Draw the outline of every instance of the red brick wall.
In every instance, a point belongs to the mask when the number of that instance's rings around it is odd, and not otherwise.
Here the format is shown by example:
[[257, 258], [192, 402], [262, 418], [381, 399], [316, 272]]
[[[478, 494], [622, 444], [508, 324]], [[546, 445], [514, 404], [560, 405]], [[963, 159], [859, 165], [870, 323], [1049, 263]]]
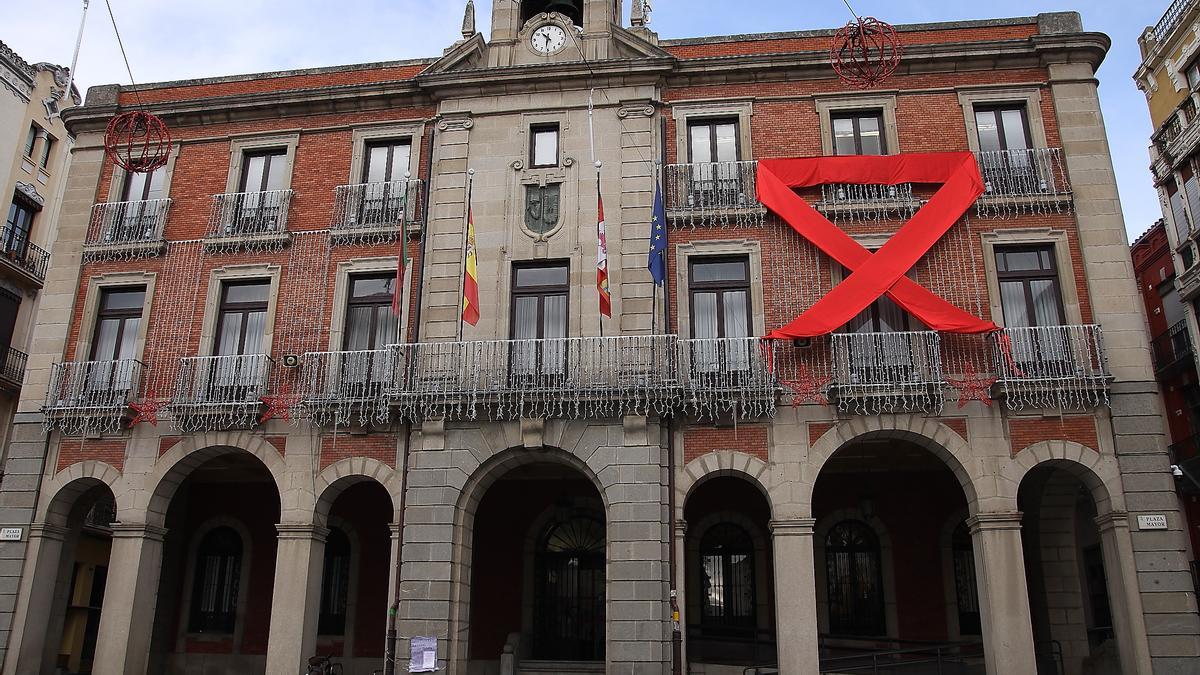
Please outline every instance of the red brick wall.
[[335, 72], [316, 73], [271, 77], [257, 76], [237, 81], [155, 88], [136, 92], [126, 91], [121, 93], [120, 102], [124, 105], [200, 99], [202, 98], [276, 92], [369, 83], [410, 80], [426, 68], [428, 64], [416, 64], [381, 68], [368, 68]]
[[1051, 439], [1073, 441], [1094, 450], [1098, 449], [1096, 422], [1092, 416], [1076, 415], [1059, 418], [1022, 418], [1010, 419], [1008, 423], [1011, 451], [1014, 456], [1023, 449], [1037, 442]]
[[352, 457], [369, 457], [395, 468], [397, 449], [397, 436], [393, 434], [378, 434], [360, 435], [340, 434], [336, 436], [330, 435], [322, 436], [319, 463], [319, 469], [323, 470], [335, 462]]
[[104, 462], [114, 467], [119, 471], [123, 471], [123, 467], [126, 449], [126, 443], [124, 439], [98, 440], [63, 439], [60, 444], [56, 471], [60, 471], [76, 463], [86, 460], [96, 460]]
[[760, 425], [747, 425], [739, 424], [736, 428], [692, 427], [684, 431], [684, 460], [685, 464], [710, 452], [725, 450], [732, 450], [752, 455], [764, 461], [768, 461], [767, 440], [767, 427]]
[[968, 439], [968, 431], [967, 420], [963, 418], [943, 418], [939, 421], [944, 425], [954, 430], [960, 436], [964, 439]]

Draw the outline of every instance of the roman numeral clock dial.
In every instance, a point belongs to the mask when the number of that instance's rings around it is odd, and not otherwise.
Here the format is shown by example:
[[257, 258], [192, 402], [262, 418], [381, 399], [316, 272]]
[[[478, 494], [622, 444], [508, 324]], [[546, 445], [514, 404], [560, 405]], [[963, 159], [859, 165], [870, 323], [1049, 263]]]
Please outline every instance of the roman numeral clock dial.
[[565, 46], [566, 38], [566, 32], [561, 26], [554, 24], [548, 24], [540, 27], [535, 30], [531, 37], [531, 47], [537, 53], [543, 55], [550, 55], [560, 50]]

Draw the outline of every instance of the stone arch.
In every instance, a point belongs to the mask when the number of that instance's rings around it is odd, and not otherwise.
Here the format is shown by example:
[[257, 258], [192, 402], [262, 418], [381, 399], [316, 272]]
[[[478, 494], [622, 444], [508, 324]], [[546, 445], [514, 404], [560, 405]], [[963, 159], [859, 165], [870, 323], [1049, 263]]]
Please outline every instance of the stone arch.
[[353, 485], [364, 482], [375, 482], [382, 486], [388, 493], [392, 500], [393, 512], [390, 521], [395, 523], [400, 512], [400, 502], [403, 491], [403, 481], [398, 471], [378, 460], [365, 457], [353, 457], [340, 460], [328, 466], [316, 477], [314, 488], [316, 499], [313, 515], [314, 524], [326, 527], [331, 506], [345, 490]]
[[737, 451], [725, 450], [707, 453], [689, 462], [678, 475], [675, 487], [675, 500], [676, 520], [680, 522], [683, 518], [686, 501], [700, 485], [718, 477], [735, 477], [746, 481], [758, 489], [762, 494], [772, 515], [775, 509], [769, 482], [770, 478], [769, 465], [758, 457]]
[[[289, 522], [288, 512], [298, 510], [311, 513], [311, 492], [302, 487], [283, 487], [289, 484], [283, 479], [286, 469], [284, 460], [277, 449], [262, 437], [245, 432], [217, 432], [186, 436], [173, 446], [158, 459], [152, 472], [146, 478], [145, 502], [126, 506], [126, 511], [135, 511], [134, 517], [144, 517], [147, 524], [163, 527], [168, 508], [177, 488], [198, 466], [218, 456], [235, 453], [246, 453], [258, 459], [271, 476], [280, 499], [281, 511], [281, 522]], [[119, 509], [117, 518], [124, 520], [123, 511]]]
[[126, 493], [121, 487], [121, 473], [109, 464], [96, 460], [85, 460], [69, 466], [59, 472], [44, 485], [42, 492], [46, 497], [43, 509], [39, 516], [40, 520], [56, 526], [65, 527], [71, 512], [78, 500], [84, 493], [101, 485], [107, 486], [116, 500], [119, 509]]
[[809, 449], [805, 477], [797, 490], [798, 505], [803, 515], [811, 514], [813, 494], [817, 479], [826, 463], [835, 453], [855, 442], [886, 438], [906, 441], [925, 449], [938, 458], [955, 476], [964, 494], [971, 514], [979, 513], [982, 505], [995, 497], [994, 490], [986, 480], [979, 462], [973, 458], [970, 446], [958, 433], [934, 419], [913, 415], [888, 415], [890, 416], [857, 417], [836, 425], [824, 433]]
[[1034, 443], [1019, 451], [1007, 465], [1004, 471], [1006, 491], [1003, 497], [1011, 499], [1011, 510], [1015, 511], [1018, 490], [1025, 477], [1035, 468], [1042, 465], [1055, 466], [1076, 477], [1089, 491], [1095, 503], [1097, 515], [1101, 516], [1114, 511], [1125, 512], [1125, 503], [1120, 480], [1120, 470], [1115, 456], [1108, 456], [1081, 444], [1066, 440], [1046, 440]]

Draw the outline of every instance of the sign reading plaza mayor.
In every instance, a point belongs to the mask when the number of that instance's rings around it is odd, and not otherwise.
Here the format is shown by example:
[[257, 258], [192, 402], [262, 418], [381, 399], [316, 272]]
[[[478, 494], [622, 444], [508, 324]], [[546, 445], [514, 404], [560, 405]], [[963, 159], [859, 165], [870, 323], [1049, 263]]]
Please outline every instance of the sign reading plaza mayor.
[[1138, 530], [1168, 530], [1167, 519], [1164, 514], [1149, 514], [1147, 515], [1137, 515]]

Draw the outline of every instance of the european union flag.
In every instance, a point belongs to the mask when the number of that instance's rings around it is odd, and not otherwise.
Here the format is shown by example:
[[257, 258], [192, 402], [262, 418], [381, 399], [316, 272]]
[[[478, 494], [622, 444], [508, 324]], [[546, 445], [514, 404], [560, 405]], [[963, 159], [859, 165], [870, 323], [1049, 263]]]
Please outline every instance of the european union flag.
[[650, 246], [648, 260], [648, 268], [655, 284], [660, 286], [664, 284], [667, 274], [667, 253], [668, 239], [666, 217], [666, 213], [660, 185], [656, 185], [650, 236]]

